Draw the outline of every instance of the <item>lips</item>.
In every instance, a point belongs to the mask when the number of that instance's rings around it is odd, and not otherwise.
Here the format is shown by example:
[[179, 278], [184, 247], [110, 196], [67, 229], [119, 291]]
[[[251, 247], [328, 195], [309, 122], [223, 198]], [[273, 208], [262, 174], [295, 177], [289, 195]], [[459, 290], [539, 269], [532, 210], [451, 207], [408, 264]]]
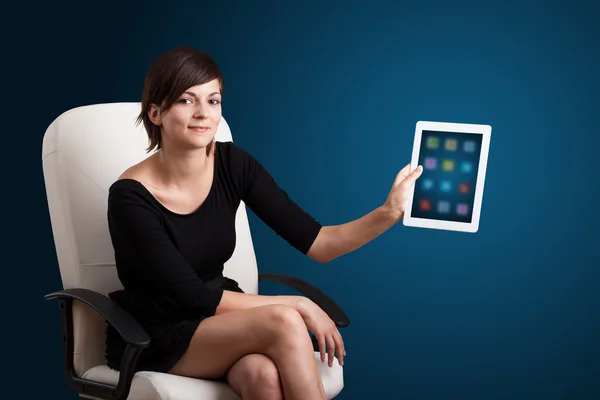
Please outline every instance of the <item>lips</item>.
[[210, 129], [209, 127], [201, 126], [191, 126], [188, 128], [197, 131], [202, 132], [206, 131]]

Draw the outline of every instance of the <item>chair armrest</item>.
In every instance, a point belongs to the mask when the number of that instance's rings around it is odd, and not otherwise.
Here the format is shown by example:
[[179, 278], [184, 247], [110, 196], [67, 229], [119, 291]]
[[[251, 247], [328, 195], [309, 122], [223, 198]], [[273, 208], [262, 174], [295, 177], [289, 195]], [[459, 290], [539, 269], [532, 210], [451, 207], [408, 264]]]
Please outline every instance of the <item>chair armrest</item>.
[[[44, 299], [58, 299], [60, 304], [61, 324], [63, 336], [63, 357], [64, 367], [69, 387], [81, 395], [102, 399], [123, 400], [127, 398], [129, 394], [138, 359], [143, 349], [149, 346], [150, 338], [136, 320], [108, 297], [91, 290], [79, 288], [73, 288], [47, 294]], [[119, 373], [119, 380], [116, 386], [81, 378], [75, 373], [73, 357], [74, 353], [74, 339], [72, 306], [73, 300], [81, 301], [103, 316], [107, 322], [115, 328], [127, 344], [122, 361], [122, 367]]]
[[258, 274], [259, 281], [271, 281], [284, 284], [293, 288], [314, 302], [322, 308], [339, 328], [344, 328], [348, 326], [350, 322], [348, 317], [340, 307], [329, 297], [318, 288], [298, 278], [288, 276], [279, 274]]
[[66, 298], [78, 300], [88, 305], [105, 318], [109, 324], [113, 326], [123, 339], [129, 344], [144, 348], [148, 347], [150, 340], [148, 335], [134, 318], [109, 298], [97, 292], [88, 289], [78, 288], [73, 288], [51, 293], [46, 295], [44, 299]]

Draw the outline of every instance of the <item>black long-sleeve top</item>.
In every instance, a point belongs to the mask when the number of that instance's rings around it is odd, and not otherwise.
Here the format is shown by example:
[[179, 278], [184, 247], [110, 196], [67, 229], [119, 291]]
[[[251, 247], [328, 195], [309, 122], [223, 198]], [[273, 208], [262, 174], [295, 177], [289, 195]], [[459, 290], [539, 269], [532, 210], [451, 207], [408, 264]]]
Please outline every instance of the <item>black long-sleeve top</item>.
[[263, 166], [251, 155], [231, 142], [216, 142], [214, 178], [207, 198], [197, 210], [190, 214], [178, 214], [167, 209], [138, 181], [131, 179], [122, 179], [114, 183], [109, 189], [108, 212], [109, 231], [114, 249], [118, 275], [125, 290], [167, 299], [178, 307], [198, 316], [213, 316], [223, 294], [223, 288], [210, 288], [204, 283], [222, 275], [224, 264], [232, 255], [236, 244], [235, 215], [241, 200], [263, 221], [295, 248], [304, 254], [308, 252], [321, 228], [321, 224], [290, 199], [285, 191], [281, 189]]

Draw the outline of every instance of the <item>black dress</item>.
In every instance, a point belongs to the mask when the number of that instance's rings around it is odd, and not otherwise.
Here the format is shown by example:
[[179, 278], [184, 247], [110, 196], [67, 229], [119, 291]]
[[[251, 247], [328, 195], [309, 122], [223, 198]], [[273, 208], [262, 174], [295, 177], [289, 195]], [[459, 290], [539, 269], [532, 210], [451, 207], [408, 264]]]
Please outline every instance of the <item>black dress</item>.
[[[304, 254], [308, 252], [322, 225], [291, 200], [256, 159], [231, 142], [216, 142], [214, 177], [208, 196], [202, 205], [191, 214], [177, 214], [164, 207], [140, 182], [130, 179], [119, 180], [110, 187], [108, 202], [108, 222], [119, 278], [124, 288], [108, 295], [136, 319], [150, 336], [150, 346], [141, 353], [135, 370], [168, 372], [184, 354], [196, 329], [203, 319], [214, 315], [224, 290], [242, 292], [236, 281], [223, 277], [223, 265], [232, 255], [236, 245], [235, 216], [241, 200], [263, 221], [291, 245]], [[126, 344], [110, 324], [107, 329], [106, 356], [108, 366], [119, 371]]]

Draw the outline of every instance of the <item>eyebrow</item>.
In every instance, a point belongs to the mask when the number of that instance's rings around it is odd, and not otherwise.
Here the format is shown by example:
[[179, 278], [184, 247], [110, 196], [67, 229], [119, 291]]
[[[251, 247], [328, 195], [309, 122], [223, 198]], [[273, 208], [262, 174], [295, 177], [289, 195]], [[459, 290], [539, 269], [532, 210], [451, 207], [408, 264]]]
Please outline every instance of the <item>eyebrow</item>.
[[[188, 91], [184, 92], [184, 94], [188, 94], [192, 96], [197, 98], [198, 96], [193, 92]], [[209, 97], [216, 94], [220, 95], [222, 93], [218, 92], [213, 92], [208, 95]]]

